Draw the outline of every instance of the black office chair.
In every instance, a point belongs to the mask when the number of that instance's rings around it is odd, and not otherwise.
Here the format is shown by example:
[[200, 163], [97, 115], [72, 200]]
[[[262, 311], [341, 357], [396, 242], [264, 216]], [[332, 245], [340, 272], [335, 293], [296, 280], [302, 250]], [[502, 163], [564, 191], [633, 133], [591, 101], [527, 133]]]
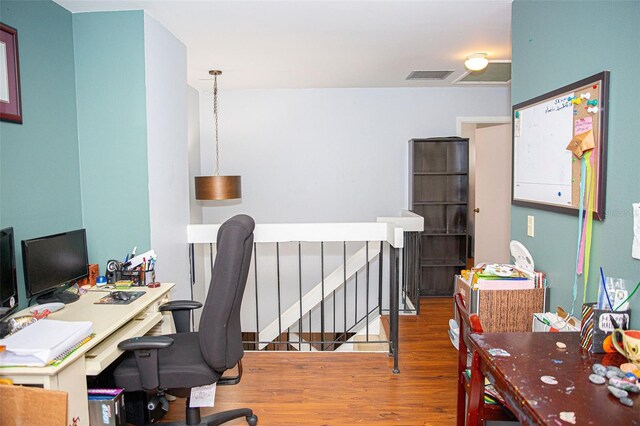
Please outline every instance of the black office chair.
[[[249, 269], [254, 238], [253, 233], [255, 224], [251, 216], [237, 215], [222, 224], [217, 235], [217, 254], [213, 268], [211, 282], [197, 332], [189, 332], [188, 320], [191, 310], [201, 306], [197, 301], [174, 301], [162, 306], [161, 310], [173, 312], [178, 333], [165, 336], [147, 336], [129, 339], [120, 343], [118, 348], [131, 352], [114, 371], [116, 385], [128, 391], [155, 390], [161, 398], [164, 391], [176, 396], [188, 398], [186, 402], [186, 425], [218, 425], [237, 418], [245, 417], [249, 425], [257, 425], [257, 416], [248, 408], [225, 411], [201, 418], [199, 408], [189, 408], [191, 388], [212, 384], [234, 384], [239, 382], [242, 375], [241, 359], [244, 353], [242, 343], [240, 323], [240, 309]], [[223, 372], [238, 365], [238, 376], [230, 378], [222, 378]]]

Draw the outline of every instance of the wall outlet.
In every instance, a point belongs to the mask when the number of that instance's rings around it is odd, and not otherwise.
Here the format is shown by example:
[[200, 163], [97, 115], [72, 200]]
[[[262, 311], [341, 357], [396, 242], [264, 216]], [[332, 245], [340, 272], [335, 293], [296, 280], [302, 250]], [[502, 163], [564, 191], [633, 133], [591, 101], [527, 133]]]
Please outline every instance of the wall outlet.
[[534, 237], [535, 222], [534, 218], [535, 217], [530, 215], [528, 216], [527, 217], [527, 235], [530, 237]]

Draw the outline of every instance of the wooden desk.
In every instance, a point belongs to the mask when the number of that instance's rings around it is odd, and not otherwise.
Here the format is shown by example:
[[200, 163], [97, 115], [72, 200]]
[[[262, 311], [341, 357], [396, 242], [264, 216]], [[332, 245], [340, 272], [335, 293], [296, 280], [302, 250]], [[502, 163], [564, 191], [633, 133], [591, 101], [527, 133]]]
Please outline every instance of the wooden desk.
[[[592, 365], [597, 362], [606, 365], [618, 365], [627, 361], [619, 354], [591, 354], [580, 347], [579, 333], [488, 333], [471, 335], [471, 339], [480, 356], [482, 373], [493, 383], [522, 424], [557, 425], [568, 425], [559, 419], [559, 412], [574, 412], [576, 416], [576, 424], [611, 425], [640, 425], [640, 395], [632, 393], [630, 397], [634, 402], [634, 407], [630, 408], [621, 404], [608, 391], [606, 385], [594, 385], [588, 379]], [[492, 348], [501, 348], [510, 353], [511, 357], [494, 357], [487, 352]], [[553, 376], [559, 381], [557, 385], [544, 384], [539, 378], [544, 375]], [[555, 346], [558, 341], [565, 343], [568, 347], [563, 351]]]
[[[97, 375], [123, 353], [116, 347], [119, 342], [128, 338], [144, 335], [158, 325], [157, 334], [173, 333], [173, 325], [170, 314], [165, 317], [157, 308], [169, 299], [169, 292], [175, 285], [171, 283], [163, 283], [159, 288], [133, 288], [132, 291], [145, 291], [144, 295], [127, 305], [99, 304], [93, 303], [109, 293], [105, 291], [91, 291], [84, 295], [77, 301], [50, 315], [50, 319], [69, 321], [92, 321], [95, 337], [78, 349], [58, 366], [36, 367], [10, 367], [0, 369], [0, 376], [9, 377], [17, 384], [37, 385], [48, 389], [68, 391], [68, 424], [75, 418], [79, 418], [78, 425], [89, 425], [86, 376]], [[27, 309], [14, 316], [29, 315]]]

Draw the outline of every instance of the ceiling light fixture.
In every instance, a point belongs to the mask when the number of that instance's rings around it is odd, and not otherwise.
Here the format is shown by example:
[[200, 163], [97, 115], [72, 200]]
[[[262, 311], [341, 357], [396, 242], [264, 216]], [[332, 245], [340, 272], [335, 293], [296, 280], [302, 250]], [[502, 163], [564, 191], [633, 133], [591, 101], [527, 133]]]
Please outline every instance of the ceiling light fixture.
[[479, 71], [483, 70], [487, 66], [489, 62], [487, 58], [487, 53], [474, 53], [466, 57], [467, 59], [464, 64], [466, 68], [472, 71]]
[[213, 91], [213, 110], [215, 143], [215, 176], [195, 176], [195, 198], [198, 200], [220, 200], [241, 198], [241, 176], [221, 176], [219, 162], [220, 158], [219, 149], [218, 114], [218, 97], [217, 76], [221, 75], [223, 71], [217, 70], [212, 70], [208, 73], [214, 76]]

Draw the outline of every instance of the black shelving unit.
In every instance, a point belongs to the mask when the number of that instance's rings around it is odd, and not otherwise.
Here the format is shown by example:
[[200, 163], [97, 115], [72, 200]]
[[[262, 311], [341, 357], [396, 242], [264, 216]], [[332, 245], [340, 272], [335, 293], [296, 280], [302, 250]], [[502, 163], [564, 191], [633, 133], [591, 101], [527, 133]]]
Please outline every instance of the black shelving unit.
[[421, 252], [420, 257], [421, 273], [420, 296], [452, 296], [454, 288], [454, 278], [466, 265], [468, 253], [468, 139], [453, 137], [414, 139], [409, 140], [409, 210], [424, 217], [424, 230], [421, 237]]

